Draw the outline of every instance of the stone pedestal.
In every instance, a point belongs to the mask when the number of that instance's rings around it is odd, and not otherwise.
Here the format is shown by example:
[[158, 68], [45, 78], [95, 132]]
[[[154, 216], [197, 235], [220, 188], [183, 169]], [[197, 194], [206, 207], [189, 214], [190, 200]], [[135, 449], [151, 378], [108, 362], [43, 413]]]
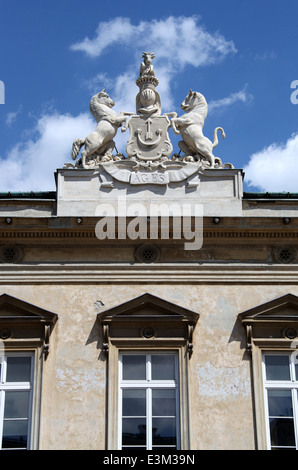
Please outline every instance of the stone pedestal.
[[126, 168], [110, 164], [97, 170], [77, 169], [58, 169], [56, 177], [57, 187], [57, 216], [95, 216], [99, 214], [98, 209], [102, 204], [113, 205], [116, 216], [124, 214], [119, 213], [119, 200], [129, 205], [138, 203], [148, 210], [151, 204], [160, 204], [171, 205], [176, 204], [181, 207], [187, 204], [202, 204], [204, 216], [242, 216], [243, 172], [239, 169], [209, 169], [202, 170], [192, 164], [186, 165], [177, 170], [171, 169], [164, 171], [132, 171]]

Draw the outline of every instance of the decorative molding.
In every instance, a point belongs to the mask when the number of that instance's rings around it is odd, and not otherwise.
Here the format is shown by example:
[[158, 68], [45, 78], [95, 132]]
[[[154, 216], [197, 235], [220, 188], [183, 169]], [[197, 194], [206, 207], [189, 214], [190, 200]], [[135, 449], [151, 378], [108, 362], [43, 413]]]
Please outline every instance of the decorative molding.
[[247, 336], [247, 349], [250, 353], [254, 344], [265, 347], [291, 347], [291, 343], [297, 335], [298, 325], [298, 297], [292, 294], [288, 294], [255, 307], [239, 314], [238, 318], [245, 327]]
[[292, 340], [296, 338], [298, 335], [298, 330], [292, 327], [288, 327], [284, 329], [283, 329], [282, 333], [284, 336], [284, 337]]
[[164, 282], [168, 284], [186, 284], [190, 283], [197, 284], [219, 283], [226, 284], [230, 283], [263, 285], [264, 284], [291, 284], [298, 285], [298, 266], [294, 264], [287, 265], [260, 263], [215, 263], [202, 261], [204, 262], [172, 263], [154, 263], [150, 265], [124, 263], [63, 263], [62, 267], [54, 263], [25, 263], [13, 265], [7, 264], [1, 266], [0, 275], [0, 281], [1, 285], [14, 284], [41, 284], [48, 283], [52, 284], [69, 283], [79, 284], [90, 283], [103, 283], [112, 282], [116, 284], [123, 284], [132, 283], [143, 284]]
[[189, 357], [191, 357], [193, 352], [193, 338], [194, 326], [196, 326], [192, 323], [188, 323], [187, 328], [187, 351], [189, 355]]
[[250, 324], [246, 324], [246, 334], [247, 346], [247, 350], [250, 354], [252, 350], [252, 338], [253, 334], [252, 329], [252, 325]]
[[149, 264], [158, 262], [160, 260], [161, 252], [160, 248], [156, 245], [151, 243], [145, 243], [143, 244], [138, 246], [134, 251], [134, 256], [136, 261], [140, 263]]
[[7, 328], [3, 327], [5, 328], [0, 328], [0, 339], [2, 340], [6, 340], [12, 337], [13, 335], [13, 330], [9, 328]]
[[[61, 243], [57, 244], [51, 243], [30, 243], [21, 246], [24, 248], [35, 249], [59, 249], [63, 248], [78, 249], [91, 249], [89, 250], [112, 248], [127, 248], [136, 249], [136, 242], [126, 243], [122, 243], [116, 240], [115, 244], [112, 240], [108, 243], [99, 242], [85, 244], [83, 243]], [[207, 243], [198, 251], [202, 252], [217, 248], [215, 249], [222, 248], [226, 249], [228, 247], [232, 249], [256, 249], [263, 250], [265, 247], [270, 253], [277, 245], [262, 245], [255, 243], [243, 244], [245, 243], [235, 243], [233, 244], [229, 242], [225, 243]], [[177, 240], [174, 244], [166, 240], [158, 240], [160, 247], [168, 249], [174, 249], [182, 251], [185, 251], [184, 246], [184, 241]]]
[[44, 356], [46, 360], [49, 354], [49, 341], [51, 329], [51, 324], [45, 324], [44, 327]]
[[24, 250], [23, 246], [14, 244], [4, 244], [0, 246], [0, 262], [3, 263], [10, 263], [12, 264], [21, 262], [23, 258], [24, 254]]
[[[92, 238], [96, 240], [95, 228], [87, 231], [67, 230], [54, 231], [48, 230], [19, 230], [16, 228], [13, 230], [8, 230], [0, 232], [0, 238], [7, 239], [5, 238], [22, 239], [61, 239], [65, 238], [67, 239]], [[227, 239], [233, 238], [258, 239], [282, 239], [286, 238], [291, 239], [298, 239], [298, 230], [282, 231], [266, 231], [266, 229], [261, 230], [249, 229], [244, 230], [238, 229], [228, 231], [223, 228], [221, 229], [217, 228], [215, 231], [204, 230], [204, 237], [209, 238], [222, 238]]]
[[109, 349], [109, 325], [105, 324], [102, 325], [103, 337], [103, 351], [106, 353], [108, 353]]
[[[184, 246], [184, 241], [177, 240], [174, 244], [166, 240], [159, 240], [159, 248], [167, 250], [173, 249], [180, 253], [185, 253], [188, 257], [193, 254], [200, 253], [205, 253], [213, 249], [226, 249], [227, 247], [232, 250], [237, 250], [252, 249], [262, 251], [265, 249], [271, 255], [275, 249], [280, 248], [275, 245], [270, 244], [263, 245], [255, 243], [243, 244], [245, 243], [232, 243], [229, 241], [226, 243], [204, 243], [203, 247], [197, 252], [186, 252]], [[58, 244], [50, 243], [31, 243], [24, 245], [17, 245], [24, 250], [25, 248], [32, 249], [54, 250], [57, 249], [74, 249], [76, 250], [81, 249], [98, 250], [110, 248], [110, 249], [119, 248], [136, 250], [139, 246], [136, 247], [136, 242], [126, 243], [122, 243], [116, 240], [115, 244], [112, 240], [108, 243], [99, 242], [84, 244], [86, 243], [64, 243], [62, 242]], [[296, 251], [296, 246], [291, 245]], [[147, 243], [142, 244], [147, 246]], [[155, 247], [158, 246], [154, 244]]]
[[[186, 343], [186, 350], [190, 359], [193, 351], [193, 332], [199, 318], [199, 314], [148, 293], [147, 293], [102, 312], [98, 313], [97, 318], [102, 326], [103, 346], [103, 352], [108, 353], [110, 343], [115, 343], [119, 346], [128, 345], [132, 347], [137, 344], [140, 347], [157, 347], [165, 346], [170, 347], [181, 345]], [[168, 333], [173, 330], [172, 335]]]
[[49, 352], [49, 341], [52, 330], [58, 318], [57, 314], [48, 311], [29, 303], [6, 294], [2, 294], [0, 297], [0, 337], [7, 345], [21, 343], [25, 346], [26, 342], [23, 336], [23, 330], [30, 328], [31, 332], [30, 339], [30, 344], [34, 343], [43, 345], [43, 350], [44, 358], [47, 359]]
[[154, 328], [150, 326], [145, 326], [141, 331], [141, 336], [142, 336], [147, 339], [154, 338], [156, 334], [156, 332]]
[[291, 264], [297, 262], [297, 250], [296, 246], [292, 246], [289, 245], [285, 246], [278, 246], [273, 248], [272, 253], [273, 259], [277, 262], [283, 264]]

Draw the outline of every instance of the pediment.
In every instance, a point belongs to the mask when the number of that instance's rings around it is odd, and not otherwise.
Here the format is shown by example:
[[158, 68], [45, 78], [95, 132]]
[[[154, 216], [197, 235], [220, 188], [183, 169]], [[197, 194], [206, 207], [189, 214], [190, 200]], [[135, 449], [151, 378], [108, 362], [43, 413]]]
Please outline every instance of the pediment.
[[292, 294], [288, 294], [281, 297], [268, 302], [248, 310], [239, 314], [240, 320], [244, 323], [248, 323], [264, 321], [298, 321], [298, 297]]
[[14, 297], [7, 294], [2, 294], [0, 297], [0, 320], [11, 321], [25, 321], [42, 322], [54, 324], [58, 317], [58, 315], [27, 302]]
[[140, 319], [149, 319], [149, 318], [161, 321], [164, 320], [175, 320], [183, 322], [184, 321], [190, 322], [196, 324], [199, 317], [199, 314], [176, 304], [160, 298], [146, 292], [145, 294], [121, 304], [106, 310], [98, 314], [98, 319], [102, 322], [108, 322], [127, 319], [127, 320]]
[[193, 332], [199, 318], [199, 314], [169, 301], [147, 293], [99, 313], [97, 317], [102, 326], [103, 340], [103, 352], [108, 353], [111, 343], [121, 346], [133, 346], [144, 347], [149, 345], [152, 347], [186, 345], [186, 350], [189, 357], [191, 357], [193, 349]]

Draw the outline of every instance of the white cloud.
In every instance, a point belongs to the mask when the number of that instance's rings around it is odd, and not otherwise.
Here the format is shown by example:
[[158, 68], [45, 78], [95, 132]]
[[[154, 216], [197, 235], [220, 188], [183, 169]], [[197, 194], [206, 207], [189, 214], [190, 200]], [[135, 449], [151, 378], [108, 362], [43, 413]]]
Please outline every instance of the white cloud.
[[248, 164], [244, 169], [245, 173], [245, 181], [249, 186], [253, 186], [264, 192], [298, 192], [298, 133], [291, 136], [285, 144], [273, 144], [259, 152], [252, 155]]
[[19, 106], [18, 110], [14, 112], [11, 112], [7, 114], [6, 121], [5, 121], [8, 126], [10, 126], [14, 123], [17, 118], [17, 116], [21, 113], [22, 109], [22, 106]]
[[95, 91], [96, 92], [97, 91], [98, 93], [98, 87], [99, 87], [104, 83], [106, 87], [109, 87], [113, 85], [113, 81], [111, 78], [110, 79], [106, 73], [99, 73], [95, 76], [82, 81], [84, 87], [88, 89], [91, 93]]
[[86, 37], [81, 42], [71, 45], [71, 49], [75, 51], [84, 51], [88, 55], [92, 57], [97, 57], [111, 44], [119, 42], [123, 44], [133, 40], [133, 36], [135, 32], [140, 33], [142, 30], [142, 22], [139, 27], [135, 27], [131, 24], [129, 19], [127, 18], [118, 17], [110, 21], [99, 23], [96, 32], [96, 36], [93, 40]]
[[236, 52], [233, 41], [227, 41], [221, 34], [217, 33], [212, 34], [208, 33], [202, 25], [198, 24], [199, 20], [198, 16], [186, 17], [174, 17], [172, 16], [165, 19], [153, 20], [149, 22], [143, 21], [136, 26], [131, 23], [129, 18], [125, 18], [119, 17], [107, 22], [100, 22], [96, 31], [96, 36], [92, 39], [86, 38], [82, 41], [70, 46], [73, 51], [81, 51], [92, 57], [97, 57], [101, 55], [105, 49], [114, 44], [119, 44], [131, 47], [134, 51], [140, 47], [145, 50], [149, 48], [149, 50], [155, 52], [159, 59], [163, 61], [166, 60], [169, 66], [175, 67], [176, 66], [183, 67], [188, 64], [192, 65], [196, 67], [221, 60], [228, 54]]
[[255, 55], [255, 59], [257, 60], [264, 61], [269, 60], [273, 60], [277, 58], [277, 55], [275, 51], [274, 50], [270, 50], [272, 51], [257, 54]]
[[[80, 51], [91, 57], [99, 57], [112, 46], [119, 46], [123, 49], [131, 50], [134, 59], [126, 71], [114, 79], [116, 83], [114, 91], [111, 87], [112, 98], [118, 103], [123, 104], [130, 111], [134, 110], [136, 93], [133, 86], [136, 78], [136, 72], [140, 65], [140, 51], [147, 51], [154, 52], [156, 57], [154, 65], [156, 75], [159, 80], [158, 91], [162, 97], [163, 112], [172, 111], [173, 101], [171, 90], [171, 82], [175, 76], [184, 70], [186, 66], [198, 67], [216, 63], [223, 60], [227, 55], [237, 52], [233, 41], [228, 41], [219, 33], [209, 33], [199, 22], [198, 16], [184, 17], [175, 17], [171, 16], [165, 19], [142, 21], [137, 25], [133, 25], [128, 18], [119, 17], [107, 22], [100, 22], [96, 30], [95, 37], [91, 39], [87, 37], [71, 46], [72, 51]], [[103, 77], [110, 86], [112, 80], [108, 77], [99, 76], [102, 81]], [[115, 60], [116, 54], [110, 60]]]
[[208, 108], [211, 112], [215, 110], [222, 110], [229, 106], [230, 106], [238, 102], [247, 103], [251, 102], [252, 98], [253, 99], [252, 95], [247, 92], [246, 87], [243, 88], [243, 89], [237, 92], [231, 94], [227, 97], [217, 100], [210, 101], [209, 105], [208, 103]]
[[0, 191], [45, 191], [55, 189], [54, 174], [57, 168], [63, 167], [64, 163], [71, 160], [71, 149], [73, 140], [78, 137], [86, 137], [89, 132], [93, 131], [95, 122], [92, 117], [86, 114], [81, 114], [75, 117], [67, 114], [63, 115], [57, 113], [50, 115], [45, 115], [39, 118], [35, 128], [32, 133], [33, 137], [27, 141], [16, 144], [8, 153], [8, 154], [0, 159]]

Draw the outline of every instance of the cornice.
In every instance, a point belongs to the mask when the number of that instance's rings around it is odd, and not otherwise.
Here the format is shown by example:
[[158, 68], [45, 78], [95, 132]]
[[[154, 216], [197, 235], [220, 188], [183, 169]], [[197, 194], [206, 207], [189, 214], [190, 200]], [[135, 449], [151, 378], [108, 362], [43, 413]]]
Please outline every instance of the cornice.
[[[0, 244], [2, 239], [58, 239], [83, 239], [87, 238], [96, 240], [97, 239], [94, 231], [85, 231], [60, 230], [53, 231], [51, 230], [47, 231], [43, 230], [22, 230], [14, 231], [4, 231], [0, 232]], [[256, 238], [269, 239], [282, 238], [280, 239], [289, 238], [298, 238], [298, 230], [286, 231], [282, 231], [278, 230], [274, 231], [270, 230], [252, 230], [248, 229], [242, 230], [224, 230], [208, 231], [204, 231], [204, 237], [209, 239], [216, 238], [239, 238], [243, 239]]]
[[269, 285], [279, 284], [298, 284], [298, 265], [291, 265], [243, 263], [239, 264], [229, 263], [195, 263], [158, 263], [151, 265], [124, 263], [64, 263], [60, 267], [57, 263], [39, 264], [35, 263], [14, 265], [2, 264], [0, 270], [0, 284], [95, 284], [125, 284], [129, 283], [144, 284], [164, 283], [169, 284], [245, 284]]

